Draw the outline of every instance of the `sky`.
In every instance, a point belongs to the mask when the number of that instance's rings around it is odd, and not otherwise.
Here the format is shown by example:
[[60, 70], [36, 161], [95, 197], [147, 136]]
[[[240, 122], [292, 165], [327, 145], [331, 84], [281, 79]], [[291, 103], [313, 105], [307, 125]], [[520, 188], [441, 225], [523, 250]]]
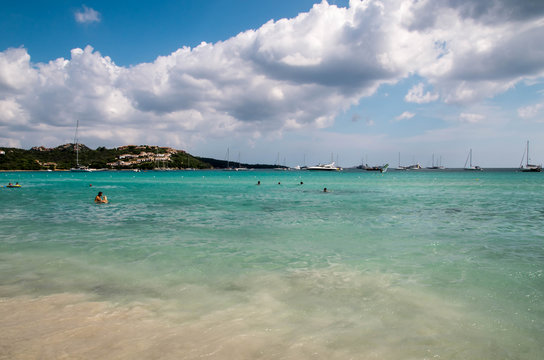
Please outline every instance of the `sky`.
[[447, 167], [462, 167], [471, 148], [474, 164], [484, 167], [519, 167], [528, 140], [532, 163], [544, 163], [544, 0], [338, 0], [334, 1], [288, 0], [234, 0], [96, 1], [58, 0], [52, 1], [3, 1], [0, 19], [0, 147], [56, 146], [74, 141], [76, 124], [79, 120], [78, 140], [90, 147], [149, 144], [175, 147], [198, 156], [226, 159], [227, 149], [232, 162], [307, 165], [335, 161], [342, 166], [389, 164], [395, 166], [416, 163], [429, 167], [433, 160]]

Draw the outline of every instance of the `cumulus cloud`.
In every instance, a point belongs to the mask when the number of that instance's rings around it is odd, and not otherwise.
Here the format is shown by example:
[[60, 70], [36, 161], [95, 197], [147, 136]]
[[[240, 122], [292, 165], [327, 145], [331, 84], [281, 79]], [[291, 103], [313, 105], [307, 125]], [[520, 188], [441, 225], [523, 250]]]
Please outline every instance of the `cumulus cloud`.
[[20, 48], [16, 49], [9, 49], [3, 52], [0, 52], [0, 96], [9, 96], [24, 92], [37, 80], [37, 73], [30, 65], [30, 57], [25, 49]]
[[83, 4], [82, 9], [78, 10], [74, 13], [75, 20], [79, 23], [87, 23], [100, 22], [101, 20], [101, 14], [97, 11], [84, 5]]
[[411, 88], [405, 97], [405, 101], [420, 104], [427, 103], [438, 100], [439, 96], [438, 94], [433, 94], [428, 91], [424, 92], [424, 83], [418, 83]]
[[416, 114], [408, 111], [405, 111], [400, 115], [395, 118], [395, 120], [400, 121], [413, 118], [415, 115]]
[[[414, 75], [424, 80], [409, 91], [405, 101], [420, 103], [441, 99], [448, 103], [464, 104], [478, 101], [507, 90], [522, 80], [538, 78], [544, 76], [544, 53], [540, 44], [544, 34], [543, 16], [538, 5], [533, 10], [509, 1], [495, 1], [493, 7], [472, 8], [469, 1], [351, 0], [348, 9], [323, 2], [294, 18], [268, 22], [256, 30], [248, 30], [232, 38], [213, 44], [204, 43], [194, 48], [184, 47], [150, 62], [124, 68], [88, 45], [85, 49], [73, 49], [69, 59], [58, 59], [45, 63], [32, 64], [26, 49], [10, 49], [0, 52], [0, 107], [6, 110], [0, 119], [0, 131], [7, 139], [20, 139], [22, 144], [35, 145], [44, 137], [58, 143], [72, 138], [75, 120], [80, 119], [82, 136], [98, 144], [112, 144], [158, 142], [182, 147], [182, 139], [210, 139], [243, 134], [246, 139], [260, 139], [293, 131], [324, 128], [333, 125], [336, 115], [354, 105], [363, 97], [373, 95], [382, 84], [392, 84]], [[85, 7], [75, 15], [80, 22], [100, 21], [100, 13]], [[431, 85], [434, 92], [425, 91], [423, 83]], [[402, 120], [414, 115], [406, 111]], [[425, 19], [421, 14], [431, 14], [433, 18]], [[508, 6], [515, 10], [509, 18]], [[465, 121], [478, 118], [460, 116]], [[9, 119], [21, 119], [14, 125]]]

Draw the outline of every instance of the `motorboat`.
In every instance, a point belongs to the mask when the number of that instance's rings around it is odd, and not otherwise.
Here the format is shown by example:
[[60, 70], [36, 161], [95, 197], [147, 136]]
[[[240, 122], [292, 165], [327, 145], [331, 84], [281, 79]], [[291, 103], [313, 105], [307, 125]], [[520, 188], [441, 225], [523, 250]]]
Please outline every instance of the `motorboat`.
[[331, 162], [333, 163], [325, 164], [320, 164], [313, 166], [311, 166], [307, 167], [307, 170], [324, 171], [338, 171], [342, 169], [338, 167], [335, 164], [335, 162]]

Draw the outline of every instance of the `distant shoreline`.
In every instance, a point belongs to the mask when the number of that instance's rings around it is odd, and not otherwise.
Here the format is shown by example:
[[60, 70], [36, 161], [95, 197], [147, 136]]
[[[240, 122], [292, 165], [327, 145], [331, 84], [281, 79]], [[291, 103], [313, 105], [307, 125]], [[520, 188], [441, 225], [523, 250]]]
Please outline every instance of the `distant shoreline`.
[[[431, 169], [405, 170], [390, 169], [388, 172], [410, 173], [426, 172], [424, 173], [440, 173], [456, 171], [463, 171], [465, 168], [447, 168], [439, 170]], [[9, 172], [72, 172], [68, 169], [48, 170], [43, 169], [35, 170], [21, 170], [17, 169], [11, 170], [1, 169], [0, 173]], [[475, 173], [479, 173], [487, 171], [518, 171], [519, 167], [500, 167], [496, 168], [483, 168], [483, 170]], [[181, 168], [183, 169], [171, 169], [168, 171], [180, 171], [184, 172], [189, 171], [197, 171], [201, 170], [206, 171], [223, 171], [226, 169], [220, 168], [186, 169]], [[134, 172], [135, 169], [96, 169], [90, 172]], [[341, 171], [368, 173], [373, 173], [363, 169], [351, 168], [345, 168]], [[257, 170], [276, 170], [272, 168], [250, 168], [252, 171]], [[156, 171], [160, 172], [163, 170], [149, 169], [145, 169], [140, 172], [151, 172]], [[280, 171], [306, 171], [308, 170], [284, 169]], [[471, 173], [468, 170], [467, 173]]]

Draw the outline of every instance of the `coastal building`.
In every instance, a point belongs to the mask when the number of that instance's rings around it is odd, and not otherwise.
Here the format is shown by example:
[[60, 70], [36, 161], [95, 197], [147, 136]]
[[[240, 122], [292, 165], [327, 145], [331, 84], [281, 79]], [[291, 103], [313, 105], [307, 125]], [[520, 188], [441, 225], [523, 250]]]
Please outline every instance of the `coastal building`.
[[34, 146], [36, 147], [32, 147], [31, 150], [43, 152], [52, 150], [49, 148], [47, 148], [43, 146]]

